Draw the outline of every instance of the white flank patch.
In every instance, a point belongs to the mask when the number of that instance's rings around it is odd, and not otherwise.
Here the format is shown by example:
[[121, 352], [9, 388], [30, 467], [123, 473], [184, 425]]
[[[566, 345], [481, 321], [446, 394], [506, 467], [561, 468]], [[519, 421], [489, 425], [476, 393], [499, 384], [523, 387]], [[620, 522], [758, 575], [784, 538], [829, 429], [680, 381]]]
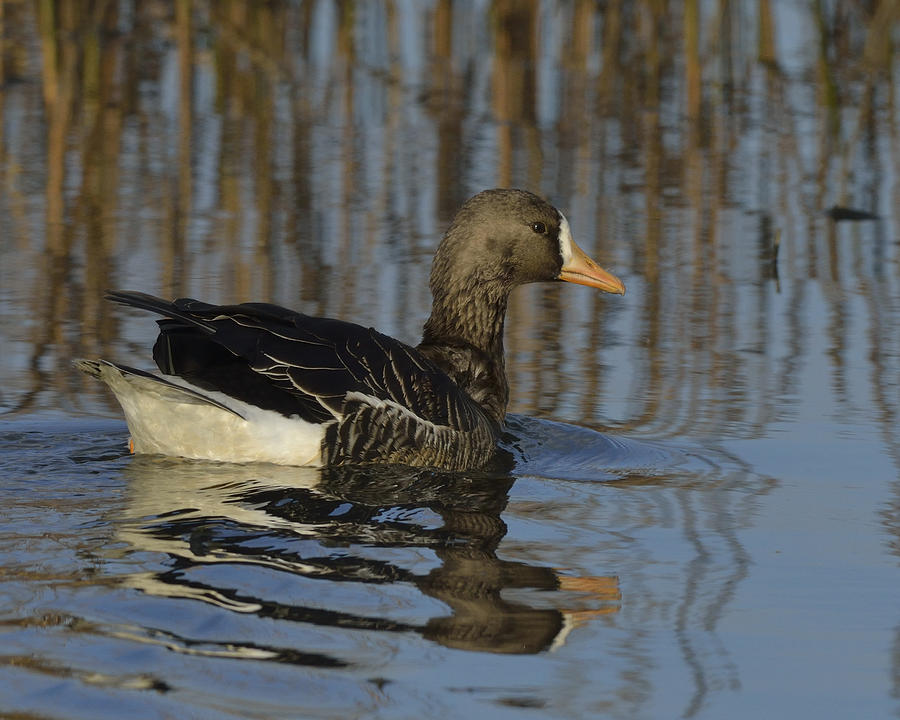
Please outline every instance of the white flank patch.
[[564, 267], [569, 264], [573, 256], [573, 241], [569, 224], [565, 216], [560, 212], [560, 219], [559, 240], [560, 252]]
[[235, 399], [219, 392], [203, 390], [175, 376], [163, 376], [166, 381], [215, 400], [239, 413], [242, 417], [187, 395], [148, 378], [123, 373], [113, 366], [103, 363], [100, 367], [100, 377], [113, 391], [123, 410], [133, 439], [135, 452], [159, 454], [236, 463], [265, 462], [294, 466], [321, 465], [321, 441], [324, 435], [325, 425], [305, 421], [296, 416], [288, 418], [274, 411], [266, 410]]

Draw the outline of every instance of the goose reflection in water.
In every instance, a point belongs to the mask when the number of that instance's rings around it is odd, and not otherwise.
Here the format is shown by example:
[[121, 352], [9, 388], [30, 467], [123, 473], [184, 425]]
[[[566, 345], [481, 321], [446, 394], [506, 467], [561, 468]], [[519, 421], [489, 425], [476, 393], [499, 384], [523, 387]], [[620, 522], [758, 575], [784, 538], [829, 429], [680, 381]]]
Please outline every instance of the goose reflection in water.
[[[120, 526], [120, 537], [136, 550], [164, 553], [170, 557], [165, 570], [130, 574], [123, 582], [154, 596], [202, 600], [233, 611], [315, 625], [383, 632], [415, 632], [446, 647], [500, 653], [534, 653], [559, 647], [573, 630], [593, 616], [617, 612], [620, 600], [617, 577], [572, 577], [553, 568], [497, 558], [497, 548], [508, 530], [502, 518], [514, 478], [507, 476], [468, 476], [402, 468], [304, 468], [222, 465], [165, 458], [136, 457], [125, 471], [131, 483], [128, 516]], [[412, 613], [434, 613], [433, 598], [451, 609], [418, 622], [397, 615], [410, 612], [388, 598], [372, 597], [372, 584], [384, 590], [397, 583], [413, 585], [422, 595]], [[230, 654], [317, 664], [342, 664], [342, 659], [298, 652], [298, 648], [239, 647], [229, 641]], [[279, 582], [247, 576], [246, 564], [279, 572]], [[368, 585], [353, 597], [346, 597], [346, 581]], [[317, 581], [314, 592], [296, 576]], [[228, 568], [237, 562], [245, 565], [241, 575]], [[291, 587], [291, 600], [285, 601], [285, 582]], [[332, 600], [337, 587], [344, 602]]]

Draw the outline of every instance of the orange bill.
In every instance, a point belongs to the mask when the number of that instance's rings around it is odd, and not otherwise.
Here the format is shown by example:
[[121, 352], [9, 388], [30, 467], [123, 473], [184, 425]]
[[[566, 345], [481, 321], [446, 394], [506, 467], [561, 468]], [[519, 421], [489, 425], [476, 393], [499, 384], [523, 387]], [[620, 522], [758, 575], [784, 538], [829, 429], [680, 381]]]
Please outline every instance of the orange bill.
[[594, 261], [576, 244], [572, 241], [570, 245], [571, 249], [571, 256], [561, 269], [558, 279], [569, 282], [597, 288], [606, 292], [623, 295], [625, 294], [625, 287], [623, 282], [614, 275], [601, 267]]

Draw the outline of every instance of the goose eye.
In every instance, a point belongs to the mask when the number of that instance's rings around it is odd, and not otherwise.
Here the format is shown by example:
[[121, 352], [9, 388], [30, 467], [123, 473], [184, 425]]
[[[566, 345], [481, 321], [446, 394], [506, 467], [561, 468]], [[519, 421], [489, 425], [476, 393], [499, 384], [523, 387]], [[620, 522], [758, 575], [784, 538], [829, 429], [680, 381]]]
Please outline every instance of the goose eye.
[[541, 222], [534, 222], [531, 227], [533, 231], [539, 234], [546, 234], [547, 230], [546, 225]]

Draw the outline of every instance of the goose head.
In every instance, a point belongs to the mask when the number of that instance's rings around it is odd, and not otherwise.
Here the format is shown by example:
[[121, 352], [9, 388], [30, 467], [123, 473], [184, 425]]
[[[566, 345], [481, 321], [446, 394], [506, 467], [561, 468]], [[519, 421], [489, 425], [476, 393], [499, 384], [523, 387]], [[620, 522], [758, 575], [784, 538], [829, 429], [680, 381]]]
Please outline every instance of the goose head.
[[438, 248], [433, 262], [430, 285], [436, 309], [465, 315], [466, 306], [480, 301], [490, 303], [505, 312], [507, 295], [516, 286], [532, 282], [565, 281], [593, 287], [609, 293], [624, 294], [625, 288], [621, 280], [598, 265], [574, 242], [568, 221], [560, 211], [533, 193], [514, 189], [494, 189], [481, 192], [470, 199], [459, 209]]
[[563, 281], [585, 285], [615, 294], [625, 294], [623, 282], [598, 265], [575, 243], [567, 220], [560, 211], [533, 193], [514, 189], [495, 189], [482, 192], [468, 200], [457, 212], [435, 254], [430, 280], [433, 301], [431, 314], [425, 326], [420, 350], [433, 360], [496, 419], [502, 421], [508, 397], [503, 355], [503, 329], [509, 294], [516, 286], [532, 282]]

